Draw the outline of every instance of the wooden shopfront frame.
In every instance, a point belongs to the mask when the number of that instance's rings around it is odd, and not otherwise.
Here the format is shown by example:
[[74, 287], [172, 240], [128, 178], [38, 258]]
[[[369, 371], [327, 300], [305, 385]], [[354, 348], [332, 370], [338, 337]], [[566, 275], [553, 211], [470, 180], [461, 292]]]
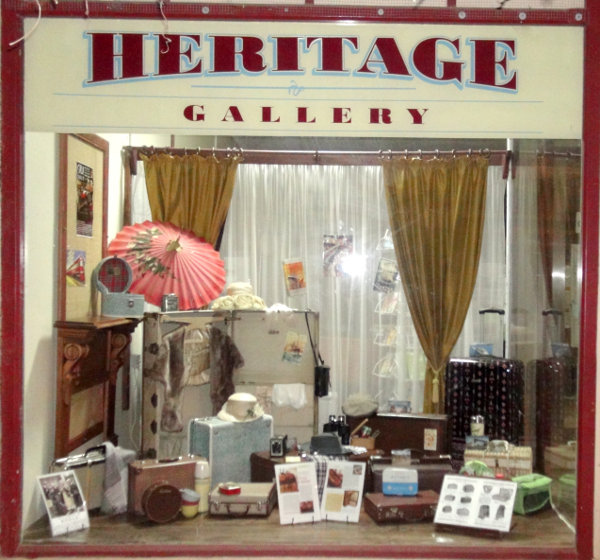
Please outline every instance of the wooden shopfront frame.
[[[584, 276], [581, 313], [580, 375], [579, 379], [578, 514], [576, 547], [571, 551], [511, 549], [513, 558], [592, 558], [594, 533], [594, 473], [596, 434], [596, 410], [598, 278], [598, 202], [600, 151], [598, 139], [600, 135], [600, 69], [597, 64], [597, 55], [600, 51], [600, 5], [590, 1], [587, 10], [539, 10], [527, 11], [509, 10], [407, 9], [352, 8], [303, 6], [272, 7], [258, 6], [212, 5], [203, 12], [200, 6], [170, 5], [175, 18], [289, 21], [390, 21], [424, 23], [522, 25], [525, 12], [528, 25], [585, 25], [583, 129], [583, 266]], [[22, 46], [8, 48], [8, 41], [24, 32], [23, 17], [36, 17], [36, 6], [29, 2], [6, 2], [2, 9], [2, 222], [2, 391], [1, 395], [2, 437], [0, 502], [2, 506], [0, 542], [4, 556], [68, 556], [83, 554], [140, 556], [158, 552], [136, 544], [115, 552], [108, 543], [105, 547], [24, 546], [20, 543], [22, 507], [23, 419], [23, 407], [24, 235], [24, 74]], [[341, 548], [336, 553], [351, 556], [411, 556], [473, 558], [482, 556], [499, 558], [497, 549], [488, 545], [451, 550], [434, 547], [416, 550], [404, 550], [398, 547], [381, 547], [374, 549], [366, 543], [364, 549], [348, 551]], [[89, 18], [155, 19], [161, 17], [156, 4], [122, 4], [121, 9], [103, 1], [89, 4]], [[232, 547], [187, 547], [167, 546], [160, 550], [160, 555], [196, 554], [201, 555], [265, 555], [264, 550]], [[47, 3], [43, 6], [44, 17], [83, 18], [83, 4], [78, 2]], [[285, 550], [286, 555], [306, 555], [303, 549]], [[323, 550], [323, 555], [331, 555], [332, 551]]]

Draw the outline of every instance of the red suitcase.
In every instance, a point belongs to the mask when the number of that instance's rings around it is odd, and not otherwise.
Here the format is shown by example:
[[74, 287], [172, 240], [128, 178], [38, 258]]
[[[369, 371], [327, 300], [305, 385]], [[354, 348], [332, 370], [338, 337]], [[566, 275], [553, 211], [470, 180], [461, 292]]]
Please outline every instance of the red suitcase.
[[419, 491], [416, 496], [387, 496], [381, 493], [367, 493], [363, 500], [365, 512], [377, 523], [392, 522], [413, 522], [432, 521], [434, 518], [439, 497], [438, 493], [431, 490]]

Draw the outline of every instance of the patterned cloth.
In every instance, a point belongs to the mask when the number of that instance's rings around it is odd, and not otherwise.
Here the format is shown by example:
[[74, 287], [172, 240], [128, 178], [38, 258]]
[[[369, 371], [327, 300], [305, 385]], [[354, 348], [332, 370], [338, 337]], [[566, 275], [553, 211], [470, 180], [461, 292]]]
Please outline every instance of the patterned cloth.
[[310, 455], [303, 460], [314, 462], [316, 471], [319, 496], [319, 501], [321, 501], [327, 477], [328, 463], [333, 460], [338, 461], [342, 460], [343, 461], [347, 459], [343, 456]]

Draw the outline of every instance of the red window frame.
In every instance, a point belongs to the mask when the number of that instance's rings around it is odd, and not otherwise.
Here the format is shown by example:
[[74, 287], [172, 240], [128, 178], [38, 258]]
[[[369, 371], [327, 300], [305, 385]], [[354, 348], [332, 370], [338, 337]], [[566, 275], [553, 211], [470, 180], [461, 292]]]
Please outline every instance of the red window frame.
[[[593, 554], [596, 385], [599, 224], [600, 130], [600, 65], [596, 62], [600, 51], [600, 2], [589, 1], [586, 10], [562, 10], [458, 9], [455, 0], [448, 0], [446, 8], [419, 8], [316, 6], [308, 0], [304, 6], [253, 6], [205, 4], [209, 13], [202, 13], [202, 5], [168, 4], [168, 16], [173, 19], [300, 21], [379, 21], [403, 23], [444, 23], [464, 26], [476, 24], [579, 25], [585, 29], [583, 127], [583, 198], [582, 261], [584, 274], [581, 311], [578, 448], [577, 533], [575, 547], [566, 549], [534, 549], [519, 547], [509, 549], [512, 558], [564, 558], [591, 559]], [[9, 48], [8, 43], [23, 32], [23, 17], [36, 17], [38, 8], [30, 1], [11, 0], [3, 3], [1, 67], [2, 107], [1, 140], [2, 151], [1, 174], [2, 180], [1, 223], [2, 289], [0, 406], [1, 410], [0, 551], [3, 556], [76, 556], [81, 555], [146, 556], [158, 553], [155, 546], [133, 545], [116, 551], [109, 546], [68, 545], [21, 545], [23, 420], [24, 196], [24, 117], [23, 44]], [[503, 558], [507, 551], [493, 546], [451, 547], [429, 546], [410, 549], [400, 546], [370, 547], [366, 542], [363, 550], [336, 548], [335, 555], [381, 557], [386, 556], [463, 558]], [[158, 3], [135, 3], [89, 2], [89, 18], [160, 19]], [[260, 556], [264, 549], [236, 546], [169, 546], [160, 549], [161, 556], [200, 555], [221, 555]], [[43, 17], [83, 18], [83, 2], [45, 3]], [[308, 548], [286, 549], [286, 555], [304, 556], [319, 553], [330, 555], [332, 551]]]

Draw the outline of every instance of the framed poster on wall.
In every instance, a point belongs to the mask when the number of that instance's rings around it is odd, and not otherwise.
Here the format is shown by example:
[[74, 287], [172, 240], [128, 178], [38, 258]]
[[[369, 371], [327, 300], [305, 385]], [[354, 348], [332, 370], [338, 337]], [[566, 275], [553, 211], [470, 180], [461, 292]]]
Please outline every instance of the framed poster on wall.
[[95, 267], [105, 255], [107, 246], [106, 235], [108, 188], [108, 142], [96, 135], [88, 134], [60, 134], [59, 139], [59, 191], [58, 248], [58, 310], [57, 315], [59, 320], [79, 320], [95, 316], [97, 312], [97, 294], [93, 284], [92, 275]]

